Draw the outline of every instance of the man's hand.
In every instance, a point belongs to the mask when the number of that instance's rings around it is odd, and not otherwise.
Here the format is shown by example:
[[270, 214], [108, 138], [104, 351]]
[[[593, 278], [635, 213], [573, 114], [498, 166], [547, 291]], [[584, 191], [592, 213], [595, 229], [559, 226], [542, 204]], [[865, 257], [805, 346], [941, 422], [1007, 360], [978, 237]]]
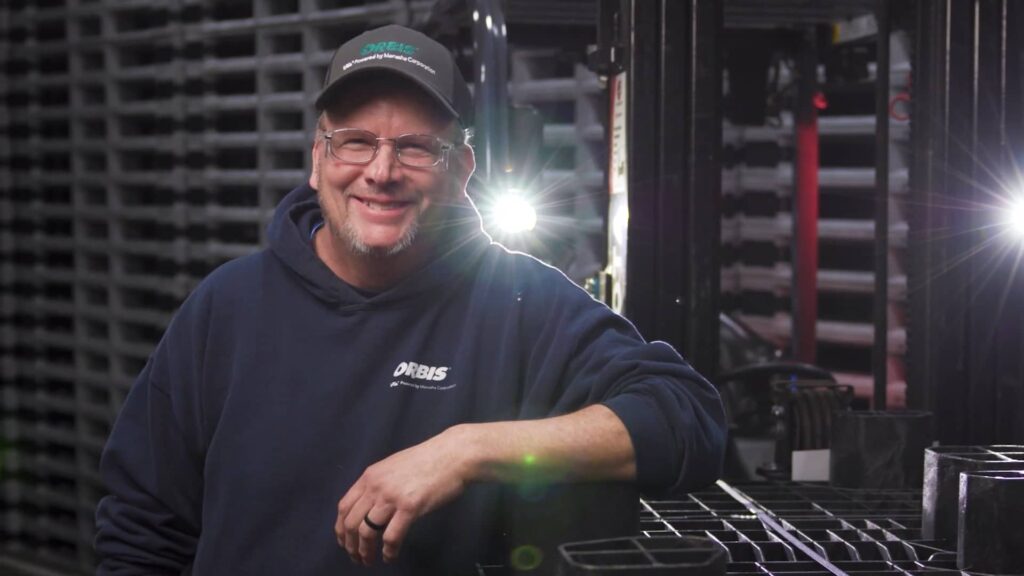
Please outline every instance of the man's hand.
[[[370, 566], [375, 562], [379, 541], [383, 541], [382, 556], [386, 563], [396, 558], [410, 527], [414, 521], [457, 497], [462, 493], [472, 474], [466, 454], [466, 447], [460, 438], [464, 428], [454, 427], [422, 443], [397, 453], [368, 467], [338, 503], [338, 513], [335, 530], [338, 543], [347, 550], [354, 562]], [[365, 519], [378, 526], [373, 528]]]
[[369, 565], [375, 561], [379, 539], [383, 540], [384, 561], [395, 560], [412, 523], [419, 518], [458, 497], [468, 483], [476, 481], [523, 482], [610, 480], [630, 481], [636, 477], [635, 455], [629, 434], [621, 420], [605, 405], [592, 405], [570, 414], [538, 420], [459, 424], [420, 444], [404, 450], [370, 466], [340, 500], [335, 531], [339, 544], [347, 550], [354, 562]]

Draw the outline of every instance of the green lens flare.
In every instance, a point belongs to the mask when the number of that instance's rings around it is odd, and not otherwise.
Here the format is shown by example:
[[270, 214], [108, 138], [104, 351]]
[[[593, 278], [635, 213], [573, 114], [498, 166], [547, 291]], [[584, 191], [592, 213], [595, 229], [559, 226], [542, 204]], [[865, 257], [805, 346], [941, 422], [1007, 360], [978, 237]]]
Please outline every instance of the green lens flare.
[[523, 545], [516, 548], [512, 551], [510, 560], [513, 567], [518, 570], [523, 571], [530, 571], [535, 569], [541, 564], [543, 557], [543, 553], [538, 547], [531, 545]]

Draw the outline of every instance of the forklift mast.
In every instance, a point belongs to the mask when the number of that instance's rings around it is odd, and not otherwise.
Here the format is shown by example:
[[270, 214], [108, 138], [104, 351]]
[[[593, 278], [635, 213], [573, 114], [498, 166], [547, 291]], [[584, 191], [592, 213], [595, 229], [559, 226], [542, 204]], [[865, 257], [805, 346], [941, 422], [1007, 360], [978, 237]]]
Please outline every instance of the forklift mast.
[[591, 65], [610, 85], [609, 160], [610, 218], [609, 255], [613, 307], [624, 313], [647, 338], [672, 343], [701, 373], [712, 374], [718, 371], [721, 121], [721, 55], [722, 3], [715, 0], [599, 0], [598, 46], [591, 56]]

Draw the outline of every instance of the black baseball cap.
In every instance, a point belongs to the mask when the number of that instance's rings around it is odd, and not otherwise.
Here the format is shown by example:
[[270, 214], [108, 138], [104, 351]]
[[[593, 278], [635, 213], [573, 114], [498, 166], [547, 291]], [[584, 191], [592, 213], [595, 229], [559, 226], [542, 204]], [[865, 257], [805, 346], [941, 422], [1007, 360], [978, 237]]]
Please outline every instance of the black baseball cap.
[[457, 118], [463, 127], [471, 126], [473, 121], [473, 105], [469, 89], [448, 49], [441, 44], [421, 33], [399, 25], [388, 25], [365, 32], [341, 45], [335, 53], [327, 72], [322, 90], [316, 100], [317, 110], [323, 110], [329, 102], [337, 96], [347, 81], [364, 73], [385, 71], [397, 74], [414, 82], [437, 100], [443, 107]]

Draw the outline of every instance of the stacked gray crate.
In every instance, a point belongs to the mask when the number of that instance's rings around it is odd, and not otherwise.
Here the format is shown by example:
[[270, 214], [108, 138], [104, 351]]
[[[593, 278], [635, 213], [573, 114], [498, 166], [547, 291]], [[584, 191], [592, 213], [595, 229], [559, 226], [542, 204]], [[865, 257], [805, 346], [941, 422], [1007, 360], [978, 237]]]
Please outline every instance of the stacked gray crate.
[[14, 3], [0, 9], [0, 55], [4, 68], [0, 125], [0, 248], [3, 257], [0, 278], [0, 393], [2, 398], [3, 474], [0, 495], [0, 560], [91, 572], [94, 506], [103, 492], [97, 473], [100, 451], [120, 405], [178, 304], [207, 272], [225, 260], [257, 249], [275, 202], [305, 177], [315, 117], [310, 107], [334, 46], [368, 26], [405, 21], [427, 9], [429, 2], [348, 2], [272, 0], [209, 3], [191, 0], [162, 3], [70, 0]]
[[5, 128], [3, 265], [5, 344], [3, 351], [3, 435], [10, 448], [4, 453], [3, 492], [4, 542], [48, 556], [75, 558], [78, 552], [80, 497], [78, 482], [86, 473], [90, 442], [83, 434], [87, 415], [80, 413], [81, 399], [75, 387], [77, 338], [74, 302], [75, 249], [72, 183], [74, 178], [71, 101], [75, 77], [68, 52], [73, 32], [62, 9], [49, 1], [19, 7], [5, 16]]
[[571, 246], [555, 263], [571, 278], [580, 283], [600, 270], [606, 258], [604, 254], [604, 217], [607, 195], [604, 177], [606, 146], [602, 124], [607, 112], [603, 89], [596, 75], [579, 62], [571, 63], [571, 57], [559, 59], [559, 50], [555, 48], [514, 48], [511, 53], [510, 98], [514, 104], [535, 107], [545, 119], [541, 159], [545, 164], [540, 176], [527, 192], [557, 214], [545, 218], [544, 224], [553, 228]]

